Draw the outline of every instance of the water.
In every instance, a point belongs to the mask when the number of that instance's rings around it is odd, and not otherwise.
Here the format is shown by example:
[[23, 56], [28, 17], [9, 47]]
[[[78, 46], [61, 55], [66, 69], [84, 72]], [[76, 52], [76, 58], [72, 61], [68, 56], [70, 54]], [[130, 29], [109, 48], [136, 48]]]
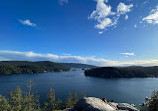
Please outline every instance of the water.
[[46, 100], [46, 96], [48, 93], [50, 88], [56, 89], [55, 90], [57, 99], [58, 98], [60, 98], [64, 100], [68, 95], [69, 92], [73, 92], [75, 89], [81, 97], [82, 93], [86, 93], [87, 96], [93, 96], [101, 98], [105, 97], [111, 99], [112, 99], [116, 102], [126, 102], [131, 104], [135, 104], [137, 105], [143, 102], [146, 96], [150, 96], [153, 90], [157, 90], [158, 88], [158, 78], [135, 78], [127, 79], [123, 78], [117, 79], [109, 79], [90, 77], [85, 77], [84, 75], [84, 71], [80, 70], [82, 69], [77, 69], [76, 71], [64, 72], [53, 72], [47, 73], [31, 74], [1, 75], [0, 78], [0, 93], [4, 96], [8, 96], [9, 92], [15, 89], [17, 85], [18, 86], [19, 86], [24, 90], [26, 90], [25, 84], [30, 80], [34, 81], [33, 85], [33, 89], [34, 91], [38, 91], [39, 96], [40, 94], [40, 99], [42, 102]]

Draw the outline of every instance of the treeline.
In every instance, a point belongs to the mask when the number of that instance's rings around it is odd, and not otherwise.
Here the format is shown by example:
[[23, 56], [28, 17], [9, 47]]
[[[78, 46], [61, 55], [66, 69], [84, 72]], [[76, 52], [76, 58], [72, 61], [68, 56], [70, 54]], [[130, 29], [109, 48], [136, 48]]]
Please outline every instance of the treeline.
[[24, 61], [4, 61], [0, 62], [0, 74], [13, 74], [28, 73], [34, 73], [49, 72], [67, 71], [71, 69], [70, 68], [61, 64], [47, 61], [34, 62]]
[[64, 65], [68, 67], [75, 68], [96, 68], [96, 66], [92, 65], [85, 64], [77, 63], [62, 63], [60, 64]]
[[158, 77], [158, 66], [150, 67], [133, 66], [132, 66], [128, 67], [103, 67], [95, 68], [88, 70], [85, 71], [85, 76], [92, 76], [96, 77], [109, 78], [128, 78], [143, 77], [141, 78], [148, 77]]
[[38, 94], [31, 91], [32, 87], [32, 83], [30, 80], [29, 84], [26, 85], [28, 89], [28, 92], [24, 92], [18, 87], [13, 91], [11, 91], [8, 98], [6, 98], [0, 95], [0, 111], [48, 111], [61, 110], [67, 108], [73, 108], [74, 106], [78, 101], [78, 96], [76, 91], [73, 92], [73, 94], [70, 93], [66, 100], [66, 101], [63, 102], [61, 99], [57, 99], [56, 101], [55, 93], [56, 92], [52, 89], [51, 88], [47, 96], [47, 102], [40, 104], [39, 99], [39, 95], [36, 95]]

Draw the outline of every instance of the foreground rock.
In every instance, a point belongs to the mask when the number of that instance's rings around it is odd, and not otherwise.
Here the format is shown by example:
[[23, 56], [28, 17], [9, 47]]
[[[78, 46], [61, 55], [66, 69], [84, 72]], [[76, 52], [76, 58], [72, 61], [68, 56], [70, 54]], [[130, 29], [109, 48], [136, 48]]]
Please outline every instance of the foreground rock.
[[98, 98], [93, 97], [89, 97], [87, 98], [85, 97], [82, 99], [75, 105], [74, 110], [77, 111], [114, 111], [116, 110], [109, 105], [100, 99]]
[[118, 109], [122, 110], [133, 111], [137, 111], [139, 110], [134, 107], [126, 103], [118, 103], [118, 107], [117, 105]]
[[112, 102], [106, 103], [100, 99], [99, 98], [91, 97], [85, 97], [82, 99], [75, 105], [74, 110], [75, 111], [138, 111], [136, 108], [126, 103], [116, 103]]

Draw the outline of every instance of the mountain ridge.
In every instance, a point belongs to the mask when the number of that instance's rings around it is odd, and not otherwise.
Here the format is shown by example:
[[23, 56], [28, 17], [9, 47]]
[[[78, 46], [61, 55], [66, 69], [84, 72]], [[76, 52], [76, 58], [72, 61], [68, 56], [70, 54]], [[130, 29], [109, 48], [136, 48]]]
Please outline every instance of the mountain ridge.
[[77, 63], [59, 63], [68, 67], [75, 68], [96, 68], [97, 66], [87, 64]]

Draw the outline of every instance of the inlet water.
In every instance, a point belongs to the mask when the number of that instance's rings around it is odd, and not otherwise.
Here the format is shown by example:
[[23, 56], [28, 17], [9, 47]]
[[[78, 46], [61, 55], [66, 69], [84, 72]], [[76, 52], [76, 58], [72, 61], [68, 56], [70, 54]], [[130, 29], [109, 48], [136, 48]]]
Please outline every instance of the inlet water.
[[80, 97], [82, 93], [86, 93], [87, 96], [92, 96], [101, 98], [105, 97], [110, 100], [112, 99], [116, 102], [126, 102], [131, 104], [135, 104], [137, 105], [143, 102], [145, 97], [150, 96], [153, 90], [157, 90], [158, 88], [158, 79], [156, 78], [131, 78], [127, 79], [127, 78], [112, 79], [108, 79], [91, 77], [85, 77], [84, 75], [84, 71], [80, 69], [75, 70], [77, 71], [63, 72], [51, 72], [47, 73], [29, 74], [21, 74], [5, 75], [1, 75], [0, 78], [0, 93], [4, 96], [8, 96], [9, 92], [13, 90], [18, 86], [20, 86], [22, 90], [26, 90], [25, 84], [30, 80], [34, 81], [33, 82], [33, 91], [37, 91], [37, 92], [40, 96], [40, 101], [44, 102], [48, 93], [50, 88], [54, 88], [56, 95], [56, 97], [62, 99], [63, 101], [67, 97], [69, 92], [73, 92], [75, 89]]

